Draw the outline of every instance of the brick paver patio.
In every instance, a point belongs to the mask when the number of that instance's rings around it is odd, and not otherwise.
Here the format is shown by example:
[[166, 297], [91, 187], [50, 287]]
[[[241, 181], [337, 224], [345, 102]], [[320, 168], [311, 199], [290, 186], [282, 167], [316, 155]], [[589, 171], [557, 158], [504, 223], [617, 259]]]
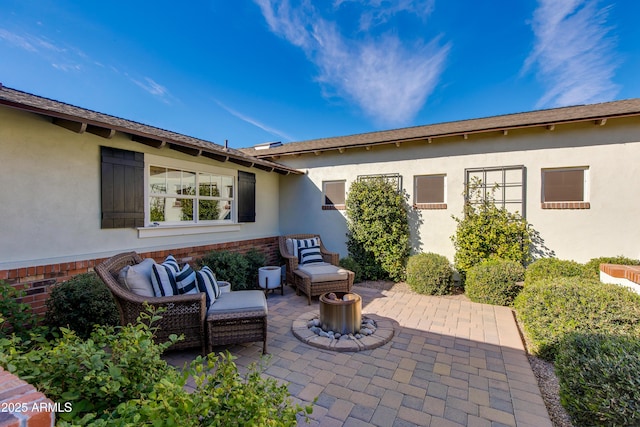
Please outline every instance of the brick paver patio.
[[[271, 357], [267, 364], [266, 374], [289, 383], [289, 390], [297, 403], [308, 404], [318, 397], [309, 423], [299, 425], [322, 426], [465, 426], [489, 427], [504, 426], [548, 427], [552, 426], [510, 308], [468, 302], [459, 298], [420, 296], [410, 294], [357, 287], [353, 290], [363, 297], [362, 314], [372, 313], [395, 320], [395, 334], [391, 341], [376, 349], [350, 353], [341, 353], [312, 347], [301, 342], [291, 332], [292, 322], [302, 314], [318, 307], [317, 299], [308, 307], [306, 297], [298, 297], [290, 287], [285, 287], [285, 295], [270, 294], [268, 298], [268, 349]], [[230, 346], [239, 367], [245, 367], [259, 359], [262, 343]], [[179, 367], [194, 358], [197, 352], [174, 352], [166, 356], [169, 363]]]

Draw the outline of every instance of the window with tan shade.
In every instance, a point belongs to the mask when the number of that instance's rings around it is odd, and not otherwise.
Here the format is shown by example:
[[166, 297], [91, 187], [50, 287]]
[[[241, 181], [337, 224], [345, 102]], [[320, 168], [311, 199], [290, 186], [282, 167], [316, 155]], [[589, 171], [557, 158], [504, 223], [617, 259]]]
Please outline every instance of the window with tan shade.
[[569, 169], [547, 170], [542, 170], [543, 192], [543, 202], [550, 202], [584, 201], [584, 168], [578, 169]]
[[589, 209], [588, 190], [588, 175], [589, 169], [586, 167], [574, 167], [570, 168], [542, 169], [542, 207], [550, 209]]
[[323, 209], [345, 209], [345, 180], [339, 181], [323, 181]]
[[414, 176], [414, 206], [419, 209], [446, 209], [446, 175], [442, 174], [436, 175], [424, 175]]

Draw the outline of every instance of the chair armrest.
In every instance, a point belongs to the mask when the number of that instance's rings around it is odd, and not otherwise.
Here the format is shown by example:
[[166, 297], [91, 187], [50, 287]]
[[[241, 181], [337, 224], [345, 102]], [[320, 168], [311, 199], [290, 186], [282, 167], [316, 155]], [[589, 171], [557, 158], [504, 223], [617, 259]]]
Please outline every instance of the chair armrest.
[[324, 261], [336, 266], [338, 266], [339, 262], [339, 254], [334, 252], [330, 252], [325, 249], [321, 248], [321, 251]]
[[298, 258], [292, 255], [283, 255], [282, 256], [285, 260], [287, 264], [287, 267], [292, 271], [296, 270], [298, 267]]

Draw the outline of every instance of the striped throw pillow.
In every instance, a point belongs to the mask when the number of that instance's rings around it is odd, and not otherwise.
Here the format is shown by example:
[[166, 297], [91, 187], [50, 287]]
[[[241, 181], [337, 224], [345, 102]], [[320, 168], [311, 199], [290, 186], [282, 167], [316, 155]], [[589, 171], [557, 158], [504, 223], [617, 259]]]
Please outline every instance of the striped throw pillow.
[[180, 270], [177, 262], [173, 256], [169, 255], [162, 264], [154, 264], [152, 267], [151, 280], [154, 293], [154, 296], [159, 297], [177, 295], [178, 291], [177, 285], [175, 277]]
[[175, 276], [178, 294], [197, 294], [199, 291], [197, 287], [196, 280], [196, 273], [193, 269], [189, 264], [185, 264], [181, 271]]
[[199, 292], [204, 292], [206, 295], [206, 299], [207, 309], [211, 306], [220, 295], [220, 292], [215, 275], [211, 269], [207, 266], [205, 266], [199, 271], [195, 272], [196, 280], [196, 284]]
[[303, 248], [299, 249], [299, 260], [300, 265], [306, 265], [316, 263], [321, 263], [324, 261], [319, 246], [311, 246], [313, 247]]
[[297, 257], [299, 262], [302, 263], [300, 255], [300, 249], [310, 248], [316, 246], [319, 248], [320, 244], [319, 238], [315, 237], [314, 238], [304, 239], [292, 239], [293, 247], [293, 255]]

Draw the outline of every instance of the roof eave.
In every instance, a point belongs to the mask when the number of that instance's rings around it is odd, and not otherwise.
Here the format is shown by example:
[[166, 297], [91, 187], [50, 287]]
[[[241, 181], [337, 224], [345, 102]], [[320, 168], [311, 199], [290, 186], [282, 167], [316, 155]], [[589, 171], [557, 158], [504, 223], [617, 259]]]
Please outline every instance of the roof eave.
[[[247, 167], [255, 167], [261, 170], [287, 175], [292, 174], [303, 174], [302, 171], [242, 153], [241, 155], [224, 148], [217, 149], [213, 143], [208, 143], [212, 147], [204, 147], [178, 140], [174, 138], [162, 138], [154, 134], [85, 117], [75, 115], [0, 98], [0, 105], [48, 117], [53, 120], [58, 119], [67, 123], [57, 123], [68, 129], [81, 133], [85, 131], [110, 139], [116, 131], [130, 135], [133, 141], [157, 148], [167, 147], [196, 157], [203, 155], [208, 158], [223, 162], [229, 161]], [[77, 129], [73, 128], [73, 123], [78, 124]]]

